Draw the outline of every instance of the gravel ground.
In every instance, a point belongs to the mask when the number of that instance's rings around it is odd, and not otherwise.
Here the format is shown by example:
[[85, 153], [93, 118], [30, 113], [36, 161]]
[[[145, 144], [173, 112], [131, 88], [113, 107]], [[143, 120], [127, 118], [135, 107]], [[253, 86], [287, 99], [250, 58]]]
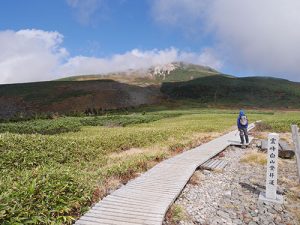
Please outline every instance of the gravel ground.
[[222, 159], [230, 161], [223, 171], [219, 171], [197, 170], [190, 181], [176, 201], [174, 205], [182, 209], [184, 216], [179, 216], [175, 222], [169, 215], [163, 225], [174, 224], [180, 224], [184, 225], [191, 224], [247, 224], [251, 225], [260, 224], [282, 224], [293, 225], [300, 224], [300, 196], [299, 189], [295, 192], [291, 191], [296, 185], [297, 177], [296, 162], [295, 158], [290, 160], [280, 160], [278, 178], [278, 191], [284, 195], [284, 204], [266, 203], [258, 200], [259, 193], [265, 188], [266, 170], [266, 166], [255, 163], [245, 163], [239, 162], [241, 158], [248, 154], [256, 153], [258, 150], [255, 143], [245, 149], [234, 147], [229, 147], [224, 153]]

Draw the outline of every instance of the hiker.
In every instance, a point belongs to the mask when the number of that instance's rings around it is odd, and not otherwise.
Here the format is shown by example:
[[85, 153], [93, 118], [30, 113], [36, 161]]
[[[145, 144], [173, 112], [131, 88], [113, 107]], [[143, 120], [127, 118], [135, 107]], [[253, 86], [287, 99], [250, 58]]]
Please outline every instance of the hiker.
[[241, 144], [244, 144], [244, 135], [245, 137], [246, 143], [248, 144], [249, 142], [247, 129], [248, 127], [248, 121], [247, 117], [242, 109], [241, 111], [240, 109], [239, 117], [238, 115], [237, 123], [238, 129], [240, 133]]

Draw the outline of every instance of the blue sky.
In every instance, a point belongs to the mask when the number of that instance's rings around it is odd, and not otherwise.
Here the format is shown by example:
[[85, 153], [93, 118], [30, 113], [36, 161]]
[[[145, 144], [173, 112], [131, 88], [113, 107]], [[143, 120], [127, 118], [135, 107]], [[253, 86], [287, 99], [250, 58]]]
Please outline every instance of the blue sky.
[[[133, 68], [141, 68], [160, 63], [167, 63], [175, 60], [179, 60], [211, 66], [223, 72], [238, 75], [270, 75], [299, 81], [299, 72], [298, 61], [300, 57], [299, 43], [300, 31], [295, 31], [296, 27], [300, 29], [300, 5], [297, 0], [288, 0], [284, 3], [280, 0], [246, 0], [242, 2], [237, 0], [86, 0], [51, 0], [46, 1], [34, 0], [2, 0], [0, 4], [0, 51], [0, 83], [25, 82], [29, 81], [48, 80], [64, 76], [80, 74], [104, 73]], [[20, 75], [16, 73], [21, 67], [24, 75]]]
[[[135, 48], [142, 49], [161, 49], [168, 48], [172, 46], [182, 49], [186, 49], [201, 50], [202, 46], [207, 46], [201, 39], [194, 39], [185, 37], [181, 31], [163, 26], [161, 26], [153, 21], [150, 9], [151, 5], [147, 0], [135, 0], [121, 1], [117, 0], [107, 1], [99, 1], [99, 9], [94, 13], [90, 15], [89, 20], [83, 23], [78, 17], [79, 12], [73, 8], [65, 0], [53, 0], [49, 1], [29, 0], [24, 1], [16, 0], [10, 0], [2, 4], [0, 10], [1, 19], [0, 26], [1, 30], [14, 29], [12, 30], [31, 29], [38, 29], [48, 31], [57, 31], [64, 35], [64, 46], [73, 54], [79, 54], [101, 56], [124, 52]], [[90, 51], [92, 47], [96, 47], [98, 51]]]

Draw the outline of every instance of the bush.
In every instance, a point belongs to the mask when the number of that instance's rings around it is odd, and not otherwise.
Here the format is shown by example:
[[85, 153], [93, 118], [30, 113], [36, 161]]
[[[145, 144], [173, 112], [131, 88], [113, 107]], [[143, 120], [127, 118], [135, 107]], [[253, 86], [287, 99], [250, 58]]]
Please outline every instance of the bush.
[[81, 124], [77, 120], [70, 118], [58, 118], [60, 119], [46, 120], [35, 120], [18, 122], [0, 123], [0, 133], [8, 132], [12, 133], [27, 134], [46, 134], [50, 135], [62, 133], [67, 132], [71, 132], [69, 131], [75, 132], [80, 130]]
[[107, 126], [111, 127], [116, 126], [127, 126], [133, 124], [147, 123], [156, 121], [165, 118], [171, 117], [175, 117], [180, 115], [182, 114], [169, 114], [165, 113], [167, 114], [141, 114], [121, 115], [112, 115], [106, 116], [90, 117], [86, 117], [80, 120], [81, 124], [87, 126]]
[[0, 194], [0, 224], [71, 224], [75, 220], [71, 213], [77, 211], [81, 211], [81, 205], [87, 204], [91, 195], [90, 191], [86, 189], [82, 183], [76, 179], [76, 173], [75, 171], [52, 167], [51, 169], [46, 167], [39, 167], [32, 171], [14, 171], [14, 175], [13, 178], [9, 176], [0, 176], [2, 182], [0, 184], [0, 189], [6, 191]]
[[255, 128], [257, 131], [265, 131], [273, 129], [272, 128], [272, 126], [271, 125], [266, 123], [267, 122], [258, 122], [260, 123], [256, 123]]

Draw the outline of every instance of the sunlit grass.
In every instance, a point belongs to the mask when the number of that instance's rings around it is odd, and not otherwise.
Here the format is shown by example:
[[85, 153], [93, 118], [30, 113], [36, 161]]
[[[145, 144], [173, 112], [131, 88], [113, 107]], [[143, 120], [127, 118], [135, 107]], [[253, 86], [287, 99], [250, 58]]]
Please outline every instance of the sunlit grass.
[[256, 164], [261, 165], [266, 165], [267, 161], [267, 155], [265, 153], [257, 152], [250, 152], [252, 153], [245, 154], [240, 160], [240, 162], [245, 163], [256, 165]]

